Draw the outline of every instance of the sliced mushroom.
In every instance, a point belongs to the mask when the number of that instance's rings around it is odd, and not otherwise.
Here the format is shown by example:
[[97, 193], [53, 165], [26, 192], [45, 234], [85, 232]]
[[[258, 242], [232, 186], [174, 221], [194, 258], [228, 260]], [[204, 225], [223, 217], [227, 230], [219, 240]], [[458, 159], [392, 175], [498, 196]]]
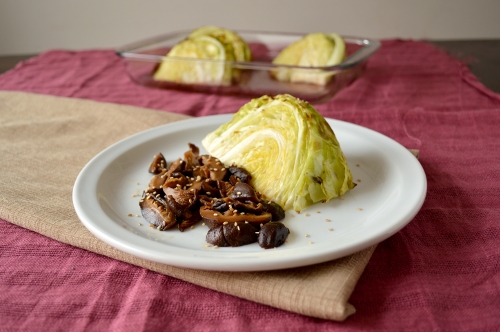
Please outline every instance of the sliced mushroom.
[[149, 183], [149, 188], [160, 190], [168, 177], [166, 168], [159, 173], [152, 177]]
[[179, 158], [173, 162], [172, 163], [169, 168], [167, 172], [167, 176], [170, 177], [171, 174], [175, 172], [182, 172], [185, 168], [186, 163], [180, 158]]
[[146, 194], [140, 201], [139, 206], [140, 204], [141, 213], [144, 219], [156, 227], [161, 230], [165, 230], [171, 228], [176, 224], [176, 220], [175, 216], [171, 210], [158, 199], [152, 195]]
[[162, 153], [157, 153], [159, 154], [155, 155], [153, 160], [149, 168], [149, 172], [153, 174], [157, 174], [159, 173], [167, 167], [167, 163]]
[[196, 213], [191, 216], [191, 217], [183, 219], [178, 225], [179, 230], [182, 232], [186, 229], [189, 228], [201, 220], [201, 215], [200, 217], [199, 213]]
[[259, 246], [265, 249], [275, 248], [280, 246], [284, 243], [290, 232], [288, 228], [282, 223], [273, 221], [265, 224], [261, 227], [258, 238], [258, 242]]
[[240, 182], [238, 182], [234, 187], [234, 189], [230, 195], [229, 196], [230, 198], [235, 199], [241, 201], [250, 201], [258, 203], [259, 199], [253, 187], [246, 183]]
[[235, 166], [231, 166], [227, 168], [227, 169], [231, 175], [233, 175], [239, 179], [240, 179], [241, 182], [248, 183], [252, 178], [252, 177], [248, 171], [247, 171], [243, 168]]
[[277, 221], [281, 220], [285, 218], [285, 213], [282, 207], [278, 204], [274, 202], [265, 200], [261, 200], [263, 211], [271, 213], [272, 217], [272, 221]]
[[201, 158], [201, 162], [203, 165], [208, 167], [210, 172], [209, 178], [213, 180], [223, 180], [228, 172], [223, 163], [218, 159], [214, 157], [207, 155], [202, 155]]
[[272, 220], [272, 214], [265, 212], [260, 215], [248, 214], [242, 214], [234, 213], [229, 210], [224, 213], [221, 213], [215, 210], [212, 210], [206, 206], [202, 206], [200, 209], [200, 214], [205, 223], [211, 228], [215, 227], [224, 223], [225, 222], [231, 223], [238, 222], [246, 222], [256, 225], [264, 224]]
[[205, 194], [210, 197], [222, 197], [216, 181], [214, 180], [207, 179], [201, 183], [201, 187]]
[[232, 200], [232, 207], [238, 211], [239, 212], [243, 212], [253, 214], [262, 214], [262, 212], [269, 212], [264, 210], [263, 211], [263, 206], [260, 202], [256, 204], [250, 201], [244, 202], [239, 201], [235, 200]]
[[189, 143], [189, 150], [184, 153], [184, 160], [186, 163], [185, 169], [195, 169], [193, 168], [200, 165], [200, 164], [198, 160], [199, 154], [199, 148], [195, 145], [191, 143]]
[[170, 177], [167, 178], [162, 186], [162, 188], [173, 188], [182, 188], [188, 184], [189, 182], [187, 178], [182, 173], [178, 172], [173, 172]]

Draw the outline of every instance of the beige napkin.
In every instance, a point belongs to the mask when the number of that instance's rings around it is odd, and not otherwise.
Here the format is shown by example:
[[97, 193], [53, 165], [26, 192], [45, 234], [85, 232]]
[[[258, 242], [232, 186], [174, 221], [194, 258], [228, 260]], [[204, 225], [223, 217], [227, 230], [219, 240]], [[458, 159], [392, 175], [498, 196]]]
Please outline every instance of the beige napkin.
[[15, 92], [0, 92], [0, 217], [15, 224], [62, 242], [209, 288], [239, 297], [308, 316], [341, 321], [355, 312], [355, 308], [347, 302], [375, 247], [371, 248], [344, 258], [312, 266], [278, 271], [242, 273], [214, 272], [180, 268], [152, 262], [138, 258], [114, 249], [93, 236], [78, 219], [72, 205], [72, 187], [77, 176], [86, 163], [99, 152], [110, 145], [135, 133], [166, 123], [186, 119], [187, 116], [127, 106], [74, 99]]

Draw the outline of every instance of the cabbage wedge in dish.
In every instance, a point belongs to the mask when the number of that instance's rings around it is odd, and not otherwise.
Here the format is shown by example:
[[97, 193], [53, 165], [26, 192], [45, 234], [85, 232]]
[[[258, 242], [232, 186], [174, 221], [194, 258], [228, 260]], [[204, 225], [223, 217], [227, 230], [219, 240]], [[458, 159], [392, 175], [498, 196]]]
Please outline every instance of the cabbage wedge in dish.
[[249, 61], [251, 58], [251, 54], [247, 44], [240, 36], [233, 31], [212, 26], [207, 26], [195, 30], [184, 40], [175, 45], [167, 54], [154, 74], [153, 79], [160, 81], [166, 81], [189, 84], [230, 85], [233, 79], [237, 79], [240, 75], [240, 71], [232, 69], [231, 61]]
[[325, 202], [342, 195], [355, 186], [345, 157], [333, 131], [327, 122], [309, 103], [286, 94], [273, 97], [267, 96], [252, 100], [235, 113], [231, 121], [221, 126], [203, 139], [202, 144], [208, 152], [226, 164], [234, 164], [248, 170], [253, 176], [251, 183], [255, 189], [282, 206], [286, 210], [292, 209], [299, 211], [318, 202]]
[[[278, 65], [286, 65], [306, 67], [326, 67], [336, 65], [340, 63], [344, 60], [346, 52], [346, 47], [343, 38], [337, 34], [311, 33], [289, 45], [280, 52], [273, 60], [273, 64]], [[323, 72], [320, 68], [318, 71], [304, 70], [293, 68], [284, 68], [271, 71], [271, 76], [280, 81], [299, 83], [309, 83], [319, 85], [326, 85], [332, 78], [334, 74], [330, 72]]]

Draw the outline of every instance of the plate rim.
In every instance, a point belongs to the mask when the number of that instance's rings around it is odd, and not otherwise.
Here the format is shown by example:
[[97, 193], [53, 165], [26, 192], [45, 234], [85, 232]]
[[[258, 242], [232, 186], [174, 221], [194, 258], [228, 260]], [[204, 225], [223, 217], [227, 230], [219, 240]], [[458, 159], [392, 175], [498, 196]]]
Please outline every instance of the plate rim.
[[[192, 129], [195, 125], [204, 126], [208, 124], [217, 125], [228, 122], [234, 113], [191, 118], [173, 122], [154, 127], [129, 136], [109, 146], [97, 154], [82, 168], [75, 181], [72, 194], [73, 205], [78, 217], [83, 224], [92, 234], [105, 243], [123, 252], [154, 262], [180, 267], [205, 270], [222, 271], [262, 271], [284, 269], [316, 264], [346, 256], [370, 247], [392, 236], [408, 224], [418, 212], [423, 204], [427, 191], [427, 181], [423, 167], [407, 148], [391, 138], [374, 130], [350, 122], [329, 118], [325, 118], [331, 127], [340, 126], [367, 133], [385, 141], [393, 149], [400, 151], [407, 151], [408, 155], [407, 161], [414, 159], [412, 164], [417, 172], [413, 176], [419, 179], [420, 188], [417, 188], [418, 194], [412, 205], [400, 219], [398, 223], [391, 224], [382, 231], [361, 243], [356, 241], [335, 251], [316, 252], [313, 257], [305, 258], [298, 252], [299, 259], [283, 259], [279, 253], [265, 254], [271, 251], [262, 249], [262, 253], [246, 253], [224, 254], [220, 252], [216, 253], [216, 261], [221, 261], [216, 264], [206, 261], [206, 257], [186, 259], [187, 257], [156, 252], [158, 243], [147, 239], [138, 239], [139, 242], [150, 241], [147, 248], [137, 246], [124, 240], [127, 236], [118, 239], [115, 234], [109, 234], [96, 224], [89, 215], [85, 205], [89, 203], [93, 205], [93, 197], [83, 197], [80, 191], [97, 186], [101, 173], [93, 179], [90, 184], [87, 174], [101, 163], [116, 155], [121, 155], [135, 146], [157, 137], [185, 129]], [[181, 252], [191, 252], [195, 256], [202, 251], [192, 249], [180, 248]], [[127, 147], [130, 142], [135, 142], [135, 145]], [[131, 234], [129, 230], [122, 230]], [[203, 251], [204, 256], [208, 251]], [[267, 256], [264, 260], [261, 256]]]

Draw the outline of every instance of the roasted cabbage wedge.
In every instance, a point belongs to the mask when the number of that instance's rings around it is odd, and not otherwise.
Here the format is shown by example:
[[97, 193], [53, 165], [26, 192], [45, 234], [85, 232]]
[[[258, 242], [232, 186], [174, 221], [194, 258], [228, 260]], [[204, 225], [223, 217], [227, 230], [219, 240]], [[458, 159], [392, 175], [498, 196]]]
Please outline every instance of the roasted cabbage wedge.
[[286, 94], [273, 97], [267, 96], [252, 100], [235, 113], [232, 120], [210, 133], [201, 142], [208, 152], [226, 164], [233, 164], [246, 168], [252, 175], [252, 185], [269, 199], [283, 206], [286, 211], [292, 209], [299, 211], [318, 202], [325, 202], [342, 195], [355, 186], [345, 157], [333, 131], [327, 122], [309, 103]]
[[[219, 85], [230, 85], [233, 79], [238, 79], [240, 75], [240, 71], [232, 68], [231, 61], [249, 61], [251, 58], [251, 52], [246, 42], [236, 33], [230, 30], [211, 26], [207, 26], [195, 30], [184, 40], [175, 45], [169, 52], [156, 71], [154, 75], [154, 80], [177, 82], [177, 83]], [[185, 58], [190, 58], [190, 60], [182, 60]]]
[[[340, 63], [345, 59], [346, 47], [343, 38], [337, 34], [311, 33], [284, 48], [273, 60], [273, 64], [278, 65], [286, 65], [306, 67], [323, 67], [332, 66]], [[326, 72], [320, 69], [316, 71], [297, 69], [293, 68], [290, 69], [285, 68], [271, 71], [272, 76], [279, 81], [300, 83], [309, 83], [319, 85], [326, 85], [335, 74], [331, 72]]]

